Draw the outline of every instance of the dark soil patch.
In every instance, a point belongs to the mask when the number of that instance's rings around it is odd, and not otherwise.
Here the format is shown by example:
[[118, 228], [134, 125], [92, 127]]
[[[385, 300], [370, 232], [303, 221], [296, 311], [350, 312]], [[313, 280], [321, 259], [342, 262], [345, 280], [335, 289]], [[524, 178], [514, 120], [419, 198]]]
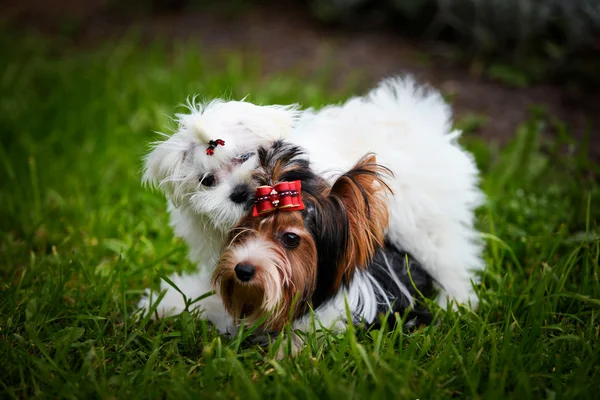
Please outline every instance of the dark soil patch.
[[514, 133], [517, 127], [529, 117], [532, 106], [543, 107], [550, 118], [565, 122], [574, 136], [580, 140], [590, 132], [590, 155], [596, 160], [600, 159], [600, 96], [592, 90], [572, 89], [560, 83], [534, 84], [524, 88], [515, 88], [487, 79], [465, 67], [459, 67], [448, 61], [446, 54], [451, 47], [424, 41], [406, 40], [390, 32], [369, 30], [353, 31], [323, 27], [312, 19], [303, 7], [293, 2], [281, 2], [276, 5], [257, 5], [241, 9], [228, 6], [163, 10], [157, 11], [151, 7], [132, 9], [114, 8], [105, 0], [93, 0], [82, 2], [74, 0], [20, 1], [9, 0], [3, 4], [3, 15], [10, 15], [14, 26], [36, 29], [48, 34], [63, 34], [68, 31], [76, 44], [87, 46], [109, 39], [119, 37], [133, 27], [137, 28], [146, 39], [160, 38], [172, 41], [196, 40], [207, 52], [229, 49], [258, 54], [266, 61], [263, 70], [267, 78], [271, 73], [293, 70], [306, 76], [307, 82], [327, 65], [332, 89], [351, 77], [360, 76], [360, 86], [366, 88], [382, 77], [408, 72], [440, 88], [451, 98], [457, 119], [472, 114], [487, 116], [487, 122], [476, 132], [487, 140], [505, 143]]

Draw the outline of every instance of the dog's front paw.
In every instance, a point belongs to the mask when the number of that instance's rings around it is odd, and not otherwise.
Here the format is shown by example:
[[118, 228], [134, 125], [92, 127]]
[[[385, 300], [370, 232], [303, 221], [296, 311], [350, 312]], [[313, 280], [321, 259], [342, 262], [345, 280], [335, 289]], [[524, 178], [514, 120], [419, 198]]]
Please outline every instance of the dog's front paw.
[[137, 314], [141, 317], [146, 316], [150, 313], [150, 318], [154, 320], [170, 316], [179, 314], [185, 310], [185, 304], [184, 300], [172, 295], [167, 291], [166, 295], [161, 297], [161, 294], [147, 289], [137, 305]]
[[287, 336], [282, 333], [283, 337], [275, 356], [275, 360], [279, 361], [283, 359], [287, 356], [291, 357], [295, 357], [302, 349], [304, 344], [302, 340], [296, 333], [292, 332], [291, 336]]
[[152, 298], [157, 296], [153, 296], [149, 289], [146, 289], [140, 300], [137, 305], [136, 310], [137, 311], [136, 315], [142, 318], [151, 312], [152, 306]]

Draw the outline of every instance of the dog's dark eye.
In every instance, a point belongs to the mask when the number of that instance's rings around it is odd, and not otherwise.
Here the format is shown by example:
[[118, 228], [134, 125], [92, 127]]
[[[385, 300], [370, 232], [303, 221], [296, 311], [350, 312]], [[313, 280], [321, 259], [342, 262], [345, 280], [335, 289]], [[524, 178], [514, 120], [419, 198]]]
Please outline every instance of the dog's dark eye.
[[300, 241], [300, 237], [296, 234], [289, 232], [283, 234], [281, 238], [281, 242], [287, 247], [290, 248], [294, 248], [298, 246]]
[[249, 153], [245, 153], [240, 156], [239, 155], [239, 159], [242, 163], [248, 160], [252, 155], [252, 154], [250, 151]]
[[203, 186], [210, 187], [214, 186], [216, 182], [215, 176], [212, 174], [208, 174], [200, 178], [200, 182]]

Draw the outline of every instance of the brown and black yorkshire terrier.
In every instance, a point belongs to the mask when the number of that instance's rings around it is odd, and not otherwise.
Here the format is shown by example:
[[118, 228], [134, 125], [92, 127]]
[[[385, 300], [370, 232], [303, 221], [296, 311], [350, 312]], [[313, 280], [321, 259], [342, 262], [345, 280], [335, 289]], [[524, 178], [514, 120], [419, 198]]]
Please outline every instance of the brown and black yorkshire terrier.
[[[387, 194], [390, 190], [385, 181], [392, 173], [377, 163], [374, 155], [368, 153], [350, 170], [343, 174], [331, 185], [311, 170], [306, 155], [300, 147], [279, 140], [270, 147], [263, 147], [258, 150], [259, 165], [254, 175], [258, 187], [253, 213], [243, 218], [232, 231], [213, 275], [213, 283], [227, 310], [238, 323], [252, 324], [260, 320], [263, 332], [278, 332], [291, 321], [293, 329], [307, 329], [311, 308], [321, 326], [341, 330], [349, 323], [378, 324], [380, 315], [409, 312], [404, 326], [430, 322], [429, 311], [417, 302], [419, 296], [432, 297], [434, 293], [433, 280], [410, 255], [391, 245], [385, 237], [388, 220]], [[347, 321], [347, 305], [353, 320]]]

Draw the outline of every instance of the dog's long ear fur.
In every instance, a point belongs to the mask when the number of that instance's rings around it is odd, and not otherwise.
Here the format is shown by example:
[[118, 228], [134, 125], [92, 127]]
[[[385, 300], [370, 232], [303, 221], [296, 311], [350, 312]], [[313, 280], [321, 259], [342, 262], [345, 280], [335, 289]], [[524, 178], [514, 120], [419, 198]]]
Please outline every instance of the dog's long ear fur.
[[356, 269], [364, 267], [372, 258], [377, 248], [383, 246], [384, 238], [389, 216], [386, 194], [392, 192], [385, 181], [392, 173], [386, 168], [376, 163], [376, 157], [372, 154], [367, 154], [349, 171], [338, 178], [332, 187], [328, 197], [329, 202], [337, 209], [340, 217], [346, 220], [347, 228], [346, 246], [339, 256], [335, 281], [337, 287], [342, 281], [348, 285]]
[[[155, 143], [151, 151], [144, 158], [143, 176], [142, 181], [144, 185], [148, 185], [154, 188], [160, 188], [169, 198], [175, 206], [179, 206], [183, 197], [182, 189], [184, 185], [178, 185], [179, 181], [171, 179], [174, 176], [178, 176], [185, 167], [185, 161], [188, 152], [184, 150], [186, 145], [182, 144], [178, 137], [174, 136], [165, 141]], [[181, 151], [172, 150], [181, 147]]]

